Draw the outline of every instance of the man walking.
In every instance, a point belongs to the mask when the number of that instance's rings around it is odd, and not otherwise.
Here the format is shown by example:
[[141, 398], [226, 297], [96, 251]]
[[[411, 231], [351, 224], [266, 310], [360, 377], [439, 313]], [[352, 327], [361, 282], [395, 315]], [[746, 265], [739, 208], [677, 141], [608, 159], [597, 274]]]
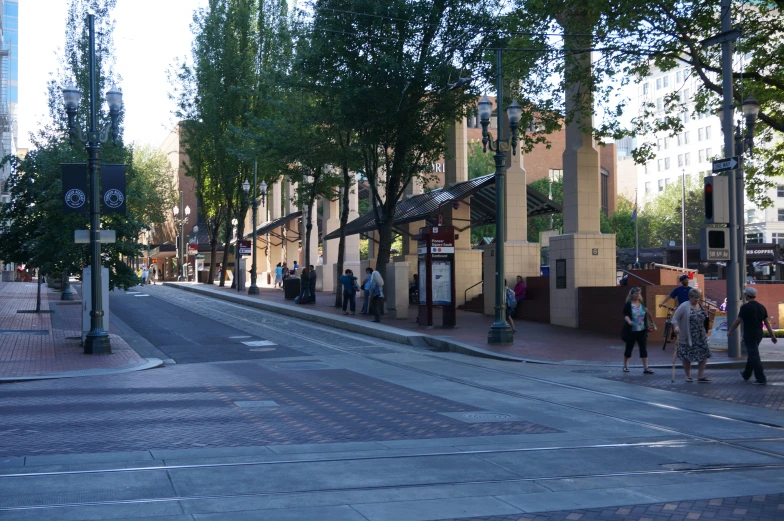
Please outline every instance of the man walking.
[[766, 308], [756, 301], [757, 289], [748, 286], [744, 292], [748, 301], [740, 307], [738, 316], [728, 331], [728, 337], [742, 322], [743, 326], [743, 339], [746, 346], [748, 356], [745, 369], [739, 373], [744, 380], [749, 380], [753, 372], [756, 380], [752, 384], [763, 385], [767, 384], [759, 352], [759, 345], [763, 337], [762, 324], [764, 324], [771, 336], [773, 343], [777, 343], [777, 339], [770, 324]]
[[679, 305], [689, 300], [689, 292], [691, 288], [689, 286], [689, 276], [686, 274], [684, 274], [679, 277], [680, 286], [676, 287], [664, 301], [660, 305], [660, 307], [665, 307], [667, 302], [671, 299], [676, 299], [678, 304]]
[[312, 300], [313, 304], [317, 303], [316, 302], [316, 292], [317, 272], [312, 264], [308, 266], [309, 276], [309, 287]]

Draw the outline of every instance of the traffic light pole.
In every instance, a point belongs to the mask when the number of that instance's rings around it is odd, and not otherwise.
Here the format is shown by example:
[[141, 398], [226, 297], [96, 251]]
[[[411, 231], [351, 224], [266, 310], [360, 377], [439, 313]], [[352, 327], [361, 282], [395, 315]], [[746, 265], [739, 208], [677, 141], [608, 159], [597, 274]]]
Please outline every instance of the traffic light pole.
[[[738, 218], [736, 200], [736, 194], [737, 186], [734, 178], [737, 172], [729, 171], [728, 193], [729, 199], [730, 259], [727, 265], [726, 287], [727, 291], [727, 323], [731, 324], [737, 319], [740, 303], [740, 297], [741, 277], [745, 270], [739, 263], [744, 256], [740, 254], [743, 243], [739, 241], [738, 230]], [[732, 60], [733, 44], [730, 39], [725, 39], [722, 43], [722, 52], [723, 128], [725, 157], [732, 157], [734, 153]], [[741, 357], [740, 329], [737, 329], [728, 338], [728, 357], [733, 358]], [[729, 33], [732, 29], [731, 14], [730, 9], [732, 0], [722, 0], [721, 4], [722, 20], [722, 33]]]

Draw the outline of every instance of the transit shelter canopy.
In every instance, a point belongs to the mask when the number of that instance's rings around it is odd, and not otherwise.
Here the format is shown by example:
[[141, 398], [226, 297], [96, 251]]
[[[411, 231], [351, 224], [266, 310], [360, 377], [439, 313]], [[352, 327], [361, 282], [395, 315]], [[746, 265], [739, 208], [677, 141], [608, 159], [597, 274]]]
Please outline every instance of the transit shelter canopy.
[[[303, 212], [298, 211], [285, 216], [262, 224], [258, 226], [256, 231], [257, 235], [263, 235], [268, 233], [287, 224], [291, 220], [301, 217]], [[252, 230], [243, 236], [245, 239], [252, 237]]]
[[[470, 227], [496, 223], [496, 205], [495, 174], [490, 174], [456, 184], [448, 188], [440, 188], [399, 201], [396, 206], [393, 226], [398, 227], [409, 223], [426, 220], [436, 221], [441, 206], [448, 203], [461, 202], [470, 199], [471, 219]], [[527, 186], [527, 211], [529, 217], [562, 212], [562, 207], [555, 203], [539, 192]], [[367, 233], [378, 229], [375, 213], [371, 208], [369, 212], [348, 223], [345, 230], [345, 236]], [[339, 229], [325, 236], [323, 240], [335, 239], [341, 237]]]

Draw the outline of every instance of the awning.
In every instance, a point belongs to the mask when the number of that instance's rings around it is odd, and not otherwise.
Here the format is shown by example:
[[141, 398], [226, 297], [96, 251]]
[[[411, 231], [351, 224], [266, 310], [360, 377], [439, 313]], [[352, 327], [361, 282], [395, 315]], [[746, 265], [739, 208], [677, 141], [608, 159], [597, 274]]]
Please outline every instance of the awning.
[[[405, 224], [426, 220], [436, 221], [441, 206], [447, 203], [461, 202], [470, 197], [471, 222], [469, 226], [476, 226], [495, 223], [495, 184], [494, 174], [487, 175], [456, 184], [448, 188], [440, 188], [399, 201], [396, 208], [393, 226], [398, 227]], [[563, 208], [532, 188], [527, 187], [527, 209], [529, 217], [561, 212]], [[346, 236], [370, 232], [378, 229], [374, 211], [371, 211], [348, 223], [345, 230]], [[340, 230], [336, 230], [325, 236], [323, 240], [339, 239]]]
[[[298, 211], [285, 216], [262, 224], [258, 226], [256, 231], [257, 235], [264, 235], [276, 229], [284, 226], [293, 219], [301, 217], [303, 212]], [[243, 236], [247, 239], [252, 237], [253, 233], [252, 230]]]

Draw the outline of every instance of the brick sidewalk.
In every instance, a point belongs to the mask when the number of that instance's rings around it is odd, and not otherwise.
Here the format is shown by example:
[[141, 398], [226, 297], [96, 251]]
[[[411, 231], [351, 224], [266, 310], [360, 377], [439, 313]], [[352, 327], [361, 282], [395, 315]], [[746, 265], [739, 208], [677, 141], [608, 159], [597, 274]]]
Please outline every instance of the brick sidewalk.
[[147, 363], [118, 335], [110, 335], [113, 353], [109, 355], [85, 355], [80, 344], [81, 326], [81, 309], [80, 302], [59, 303], [59, 294], [42, 285], [41, 310], [51, 310], [49, 300], [57, 302], [55, 313], [18, 313], [19, 310], [35, 310], [37, 283], [0, 282], [0, 378], [11, 378], [58, 375], [64, 373], [84, 372], [128, 369]]
[[[594, 332], [534, 322], [516, 321], [517, 332], [512, 346], [504, 347], [487, 345], [487, 334], [494, 317], [457, 310], [458, 328], [452, 329], [437, 328], [427, 329], [418, 325], [413, 317], [406, 320], [391, 320], [381, 316], [384, 325], [429, 335], [446, 338], [485, 350], [530, 360], [567, 363], [602, 363], [621, 366], [625, 347], [620, 339], [621, 317], [617, 316], [619, 336], [615, 337]], [[246, 291], [238, 293], [247, 297], [293, 307], [311, 309], [342, 316], [342, 311], [334, 306], [335, 297], [333, 293], [317, 292], [316, 305], [300, 306], [284, 299], [282, 290], [264, 287], [260, 287], [260, 294], [248, 296]], [[662, 350], [660, 342], [648, 346], [649, 363], [656, 365], [672, 364], [673, 345], [669, 343], [666, 351]], [[760, 346], [762, 360], [784, 360], [784, 348], [776, 346], [766, 339]], [[726, 351], [714, 351], [711, 363], [735, 360], [728, 358]], [[630, 365], [641, 365], [638, 348], [635, 348]], [[215, 285], [214, 289], [229, 293], [238, 294], [236, 290]], [[350, 319], [370, 322], [373, 317], [357, 315]], [[362, 298], [357, 296], [357, 309], [361, 308]]]
[[770, 494], [766, 495], [720, 498], [715, 499], [651, 504], [592, 509], [497, 516], [478, 517], [444, 520], [440, 521], [595, 521], [675, 521], [707, 519], [714, 521], [781, 521], [784, 517], [784, 494]]

